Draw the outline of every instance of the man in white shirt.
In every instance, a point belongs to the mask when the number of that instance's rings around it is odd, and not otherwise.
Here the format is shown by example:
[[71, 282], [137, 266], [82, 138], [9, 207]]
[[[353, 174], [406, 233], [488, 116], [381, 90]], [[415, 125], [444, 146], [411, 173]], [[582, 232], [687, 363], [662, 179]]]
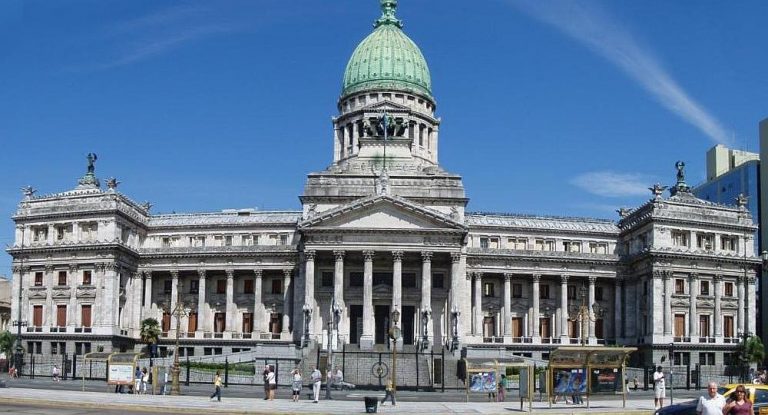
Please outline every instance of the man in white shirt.
[[726, 401], [724, 397], [717, 392], [718, 388], [716, 382], [709, 382], [707, 390], [708, 394], [699, 398], [696, 411], [698, 415], [722, 415], [724, 406], [726, 405]]
[[658, 366], [656, 371], [653, 376], [654, 384], [654, 402], [656, 410], [663, 407], [663, 403], [665, 396], [665, 376], [662, 370], [662, 366]]
[[322, 375], [320, 371], [316, 366], [310, 376], [311, 381], [313, 385], [313, 393], [314, 403], [318, 403], [319, 399], [320, 391], [321, 387]]

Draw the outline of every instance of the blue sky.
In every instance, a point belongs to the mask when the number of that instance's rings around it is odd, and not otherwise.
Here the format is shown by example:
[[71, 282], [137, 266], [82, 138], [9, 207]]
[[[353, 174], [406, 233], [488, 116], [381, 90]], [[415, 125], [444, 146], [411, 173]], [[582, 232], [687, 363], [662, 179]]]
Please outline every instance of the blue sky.
[[[123, 182], [118, 189], [139, 202], [151, 201], [154, 213], [212, 211], [228, 208], [298, 209], [306, 173], [327, 167], [332, 158], [331, 117], [335, 115], [344, 67], [356, 44], [369, 34], [379, 13], [377, 0], [149, 1], [86, 0], [32, 1], [5, 0], [0, 5], [0, 144], [0, 246], [13, 241], [12, 214], [21, 198], [20, 187], [31, 184], [42, 194], [70, 190], [85, 170], [85, 154], [98, 153], [97, 174], [102, 180], [113, 175]], [[639, 205], [651, 195], [645, 188], [654, 182], [672, 183], [675, 160], [685, 160], [690, 184], [704, 181], [705, 152], [716, 143], [757, 151], [757, 123], [768, 116], [768, 56], [766, 52], [768, 1], [619, 1], [401, 0], [398, 11], [408, 35], [420, 46], [430, 66], [440, 125], [440, 162], [447, 170], [463, 175], [471, 210], [552, 215], [616, 218], [614, 208]], [[0, 261], [0, 274], [10, 274], [9, 256]]]

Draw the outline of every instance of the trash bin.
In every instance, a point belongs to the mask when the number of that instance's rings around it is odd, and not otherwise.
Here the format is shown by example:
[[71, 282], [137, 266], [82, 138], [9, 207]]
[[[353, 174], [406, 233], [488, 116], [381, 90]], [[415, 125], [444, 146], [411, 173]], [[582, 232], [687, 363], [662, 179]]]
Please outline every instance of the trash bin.
[[364, 397], [366, 414], [367, 413], [377, 413], [378, 399], [377, 397], [373, 397], [367, 396], [368, 397]]

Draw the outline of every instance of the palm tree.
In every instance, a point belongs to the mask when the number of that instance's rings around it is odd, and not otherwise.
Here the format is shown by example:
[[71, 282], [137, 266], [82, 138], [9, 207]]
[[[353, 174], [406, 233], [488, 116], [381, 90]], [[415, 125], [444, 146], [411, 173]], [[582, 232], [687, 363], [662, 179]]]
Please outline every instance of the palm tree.
[[15, 339], [14, 335], [8, 331], [0, 332], [0, 353], [4, 353], [6, 355], [6, 359], [10, 360], [13, 354]]
[[739, 345], [738, 354], [742, 367], [741, 377], [744, 382], [752, 380], [747, 378], [750, 365], [754, 363], [761, 366], [765, 358], [765, 349], [761, 339], [757, 336], [745, 336], [743, 342]]
[[147, 344], [150, 357], [150, 366], [151, 364], [151, 360], [154, 356], [153, 357], [152, 345], [157, 343], [161, 333], [159, 323], [156, 319], [152, 318], [148, 318], [141, 321], [140, 336], [143, 343]]

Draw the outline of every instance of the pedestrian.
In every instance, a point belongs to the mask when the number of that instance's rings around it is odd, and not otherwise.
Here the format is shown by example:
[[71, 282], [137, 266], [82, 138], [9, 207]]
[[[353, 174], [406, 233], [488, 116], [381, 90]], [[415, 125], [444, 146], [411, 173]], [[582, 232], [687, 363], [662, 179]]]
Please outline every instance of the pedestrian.
[[141, 370], [139, 366], [137, 366], [134, 375], [134, 382], [133, 389], [134, 387], [133, 393], [135, 394], [139, 394], [140, 392], [141, 385], [142, 381], [142, 374]]
[[382, 406], [386, 405], [386, 399], [391, 398], [392, 405], [396, 407], [396, 401], [395, 396], [394, 385], [393, 381], [391, 377], [389, 377], [386, 384], [385, 391], [385, 395], [381, 402]]
[[292, 379], [292, 396], [293, 402], [298, 402], [303, 385], [302, 378], [300, 373], [298, 369], [294, 369]]
[[15, 367], [16, 366], [10, 366], [9, 369], [9, 376], [11, 379], [16, 378], [18, 378], [18, 373]]
[[59, 373], [60, 375], [59, 369], [55, 364], [52, 369], [52, 380], [57, 382], [61, 381], [60, 380]]
[[215, 374], [214, 381], [214, 385], [215, 389], [213, 394], [209, 397], [212, 402], [216, 397], [218, 400], [218, 402], [221, 402], [221, 391], [222, 381], [221, 377], [220, 370], [217, 370]]
[[315, 366], [312, 373], [311, 372], [310, 378], [312, 382], [314, 403], [319, 403], [319, 398], [321, 386], [322, 375], [319, 369]]
[[582, 383], [580, 375], [575, 375], [574, 377], [572, 389], [572, 401], [574, 405], [579, 404], [583, 404], [583, 400], [581, 395], [582, 391]]
[[663, 407], [664, 400], [665, 396], [665, 376], [662, 370], [662, 366], [658, 366], [656, 371], [653, 376], [654, 382], [654, 399], [655, 409], [659, 409]]
[[[746, 388], [742, 385], [738, 385], [733, 393], [732, 397], [729, 402], [725, 404], [722, 410], [722, 415], [754, 415], [753, 403], [748, 398]], [[716, 384], [715, 386], [715, 392], [716, 390]]]
[[148, 370], [145, 366], [142, 370], [142, 381], [141, 385], [142, 387], [141, 393], [146, 394], [147, 392], [147, 386], [149, 383], [149, 372]]
[[639, 381], [638, 376], [635, 376], [633, 382], [634, 380], [634, 385], [633, 390], [636, 391], [638, 390], [639, 385]]
[[269, 398], [269, 384], [267, 380], [267, 377], [270, 372], [270, 365], [265, 365], [262, 375], [263, 377], [263, 385], [264, 393], [265, 395], [264, 400], [268, 400]]
[[271, 367], [270, 366], [270, 370], [267, 376], [267, 381], [269, 388], [269, 400], [274, 400], [277, 387], [276, 380], [276, 376], [273, 368]]
[[167, 395], [170, 394], [169, 376], [169, 372], [166, 370], [164, 373], [164, 382], [162, 392], [163, 395]]
[[707, 394], [699, 397], [696, 409], [697, 415], [723, 415], [723, 409], [726, 405], [726, 401], [724, 397], [717, 392], [718, 388], [716, 382], [709, 382], [707, 389]]
[[505, 393], [508, 386], [508, 382], [506, 377], [505, 374], [501, 374], [501, 378], [498, 384], [498, 392], [497, 396], [498, 402], [504, 402], [505, 400]]

